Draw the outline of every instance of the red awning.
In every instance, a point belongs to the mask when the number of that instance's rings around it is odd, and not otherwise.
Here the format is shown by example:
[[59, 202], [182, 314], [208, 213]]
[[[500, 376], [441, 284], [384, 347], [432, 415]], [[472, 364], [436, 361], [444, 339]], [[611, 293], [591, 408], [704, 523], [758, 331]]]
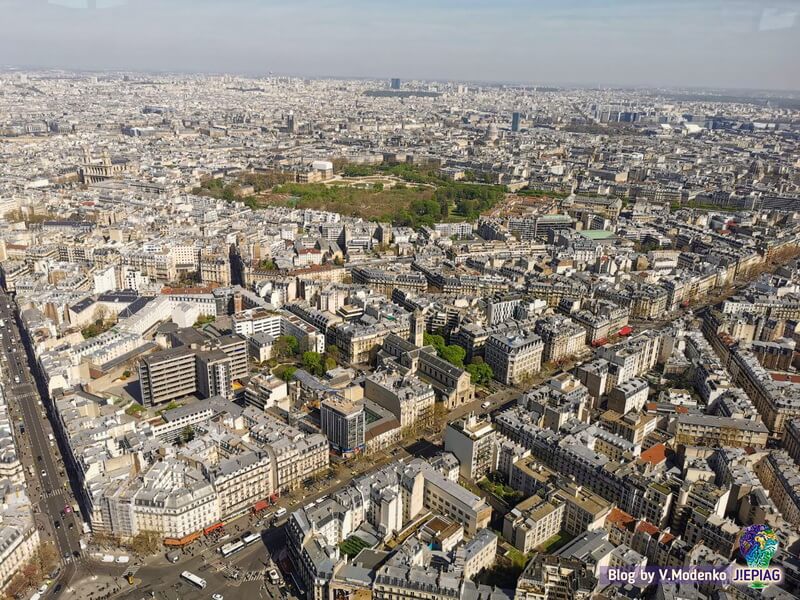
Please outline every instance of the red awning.
[[224, 523], [220, 522], [215, 524], [204, 529], [203, 532], [205, 535], [209, 535], [211, 533], [224, 527]]
[[630, 335], [633, 331], [633, 328], [629, 326], [625, 326], [618, 331], [619, 335], [624, 336]]
[[608, 341], [607, 338], [601, 338], [592, 342], [591, 344], [593, 347], [597, 347], [605, 345]]
[[168, 546], [179, 547], [185, 546], [191, 543], [199, 538], [201, 534], [199, 531], [183, 537], [184, 538], [164, 538], [164, 545]]
[[263, 500], [258, 502], [253, 506], [253, 511], [255, 512], [259, 512], [267, 509], [269, 505], [268, 501], [267, 500]]

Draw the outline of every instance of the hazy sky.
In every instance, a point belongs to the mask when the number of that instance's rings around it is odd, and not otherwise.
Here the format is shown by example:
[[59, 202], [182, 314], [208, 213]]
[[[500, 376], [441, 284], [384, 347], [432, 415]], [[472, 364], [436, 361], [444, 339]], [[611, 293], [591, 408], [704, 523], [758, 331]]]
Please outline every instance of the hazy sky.
[[0, 65], [88, 69], [232, 72], [254, 74], [276, 73], [315, 76], [359, 76], [523, 82], [800, 89], [800, 0], [71, 0], [0, 0]]

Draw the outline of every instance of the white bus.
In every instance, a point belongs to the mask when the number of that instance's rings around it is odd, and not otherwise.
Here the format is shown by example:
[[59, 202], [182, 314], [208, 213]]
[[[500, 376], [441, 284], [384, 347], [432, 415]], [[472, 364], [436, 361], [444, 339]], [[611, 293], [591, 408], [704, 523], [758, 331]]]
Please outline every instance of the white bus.
[[248, 546], [255, 542], [260, 541], [261, 537], [260, 533], [251, 533], [246, 535], [242, 536], [241, 540], [245, 546]]
[[243, 549], [246, 545], [240, 540], [238, 540], [224, 545], [220, 548], [220, 552], [224, 558], [226, 558], [231, 555]]
[[207, 582], [203, 579], [199, 577], [188, 571], [184, 571], [181, 573], [181, 577], [186, 580], [198, 587], [198, 588], [203, 589], [207, 586]]

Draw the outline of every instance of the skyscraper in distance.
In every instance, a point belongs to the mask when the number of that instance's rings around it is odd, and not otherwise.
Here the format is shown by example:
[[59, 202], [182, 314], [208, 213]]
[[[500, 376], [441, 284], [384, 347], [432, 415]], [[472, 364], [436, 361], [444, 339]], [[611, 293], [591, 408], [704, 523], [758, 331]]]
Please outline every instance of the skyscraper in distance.
[[400, 88], [400, 79], [398, 78], [392, 78], [391, 81], [391, 89], [395, 90], [399, 90]]
[[520, 118], [521, 116], [519, 112], [513, 112], [512, 117], [512, 121], [511, 128], [512, 132], [518, 132], [520, 127]]

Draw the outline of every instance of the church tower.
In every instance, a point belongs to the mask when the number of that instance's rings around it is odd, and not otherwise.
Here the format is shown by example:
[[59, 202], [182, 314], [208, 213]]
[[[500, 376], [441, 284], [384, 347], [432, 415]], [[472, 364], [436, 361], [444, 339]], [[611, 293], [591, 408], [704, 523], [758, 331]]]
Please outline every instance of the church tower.
[[409, 341], [413, 343], [416, 347], [422, 347], [424, 344], [425, 320], [420, 310], [415, 310], [411, 316], [410, 327]]

